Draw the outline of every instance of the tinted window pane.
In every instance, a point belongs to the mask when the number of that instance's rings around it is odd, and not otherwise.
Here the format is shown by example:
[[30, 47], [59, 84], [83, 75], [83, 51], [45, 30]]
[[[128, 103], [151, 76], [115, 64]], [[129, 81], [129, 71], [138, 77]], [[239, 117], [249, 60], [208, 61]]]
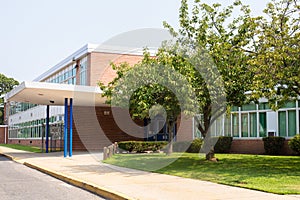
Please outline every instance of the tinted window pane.
[[265, 137], [266, 135], [266, 114], [265, 112], [263, 113], [259, 113], [259, 136], [261, 137]]
[[280, 111], [282, 112], [278, 112], [278, 119], [279, 117], [278, 121], [279, 125], [278, 123], [279, 127], [279, 136], [286, 137], [286, 111]]
[[291, 110], [289, 111], [288, 112], [288, 136], [293, 137], [296, 133], [296, 111], [292, 110]]

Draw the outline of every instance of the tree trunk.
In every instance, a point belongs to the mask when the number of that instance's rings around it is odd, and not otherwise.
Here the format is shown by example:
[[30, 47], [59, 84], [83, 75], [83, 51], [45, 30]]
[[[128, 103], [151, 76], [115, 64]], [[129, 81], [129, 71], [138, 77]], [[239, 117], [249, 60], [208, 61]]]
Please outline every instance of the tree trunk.
[[214, 147], [212, 146], [211, 150], [207, 153], [206, 154], [206, 160], [213, 160], [215, 157], [214, 151]]
[[174, 122], [172, 121], [170, 122], [167, 123], [168, 128], [167, 126], [168, 132], [168, 146], [166, 154], [167, 155], [169, 156], [170, 155], [173, 153], [173, 136], [174, 136], [173, 132], [173, 128], [175, 124], [175, 120]]
[[204, 151], [206, 160], [215, 161], [217, 161], [216, 157], [215, 159], [214, 146], [216, 143], [217, 142], [212, 139], [211, 139], [210, 135], [209, 130], [211, 123], [211, 117], [210, 119], [209, 115], [204, 115], [204, 120], [203, 118], [204, 124], [204, 126], [202, 126], [199, 122], [198, 128], [200, 131], [204, 139], [204, 144], [202, 148], [202, 151], [203, 153]]

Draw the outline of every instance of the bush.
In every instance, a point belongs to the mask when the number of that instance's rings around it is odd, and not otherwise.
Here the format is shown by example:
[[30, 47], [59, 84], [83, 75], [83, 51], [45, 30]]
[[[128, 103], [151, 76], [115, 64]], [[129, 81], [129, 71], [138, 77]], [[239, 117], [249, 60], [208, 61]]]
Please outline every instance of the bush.
[[120, 142], [118, 143], [118, 147], [123, 150], [131, 152], [137, 152], [137, 153], [149, 151], [156, 151], [160, 150], [169, 143], [165, 142], [153, 142], [135, 141], [123, 141], [125, 142]]
[[294, 136], [288, 143], [289, 147], [294, 151], [299, 154], [300, 154], [300, 134], [298, 134]]
[[265, 137], [263, 138], [264, 144], [265, 153], [269, 155], [279, 155], [282, 148], [284, 144], [285, 138], [281, 137], [271, 136], [269, 137]]
[[191, 153], [199, 153], [203, 143], [203, 139], [197, 138], [193, 140], [190, 146], [187, 150], [186, 152]]
[[205, 141], [204, 140], [203, 148], [204, 152], [206, 149], [206, 151], [211, 149], [211, 146], [215, 147], [214, 148], [214, 153], [229, 153], [230, 151], [233, 138], [229, 136], [219, 136], [217, 137], [212, 137]]
[[197, 138], [192, 141], [186, 141], [174, 142], [173, 145], [173, 152], [182, 152], [195, 153], [199, 153], [204, 140]]
[[229, 136], [220, 136], [216, 144], [215, 143], [214, 152], [217, 153], [229, 153], [230, 151], [233, 138]]

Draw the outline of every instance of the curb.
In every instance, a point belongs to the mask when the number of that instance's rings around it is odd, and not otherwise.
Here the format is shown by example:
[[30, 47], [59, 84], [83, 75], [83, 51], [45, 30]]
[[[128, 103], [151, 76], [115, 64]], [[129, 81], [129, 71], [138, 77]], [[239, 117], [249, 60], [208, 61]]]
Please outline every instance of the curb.
[[58, 179], [67, 183], [86, 190], [93, 193], [103, 197], [106, 198], [113, 200], [132, 200], [132, 198], [126, 196], [126, 195], [116, 192], [112, 191], [108, 189], [97, 186], [91, 183], [84, 182], [84, 181], [67, 176], [60, 173], [51, 171], [51, 170], [40, 167], [36, 165], [31, 164], [27, 162], [22, 163], [18, 162], [16, 158], [10, 155], [0, 152], [0, 156], [1, 155], [11, 160], [24, 165], [33, 169], [34, 169]]
[[20, 164], [23, 164], [23, 162], [22, 162], [17, 158], [10, 155], [6, 154], [2, 152], [0, 152], [0, 155], [5, 157], [12, 161], [16, 162]]
[[9, 159], [10, 160], [15, 161], [14, 157], [3, 153], [1, 152], [0, 151], [0, 155], [5, 157]]
[[26, 162], [24, 162], [24, 165], [31, 168], [39, 171], [46, 174], [70, 184], [86, 190], [106, 198], [113, 200], [129, 200], [133, 199], [122, 194], [117, 192], [111, 191], [108, 189], [97, 186], [91, 183], [84, 182], [84, 181], [67, 176], [60, 173], [51, 171], [51, 170], [40, 167], [36, 165], [31, 164]]

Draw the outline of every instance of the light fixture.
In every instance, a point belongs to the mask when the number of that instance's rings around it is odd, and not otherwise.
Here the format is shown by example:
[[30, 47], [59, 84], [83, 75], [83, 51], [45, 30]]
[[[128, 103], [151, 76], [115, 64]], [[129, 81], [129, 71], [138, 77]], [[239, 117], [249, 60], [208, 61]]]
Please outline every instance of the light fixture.
[[110, 111], [106, 111], [108, 110], [104, 111], [103, 113], [105, 116], [110, 115]]

